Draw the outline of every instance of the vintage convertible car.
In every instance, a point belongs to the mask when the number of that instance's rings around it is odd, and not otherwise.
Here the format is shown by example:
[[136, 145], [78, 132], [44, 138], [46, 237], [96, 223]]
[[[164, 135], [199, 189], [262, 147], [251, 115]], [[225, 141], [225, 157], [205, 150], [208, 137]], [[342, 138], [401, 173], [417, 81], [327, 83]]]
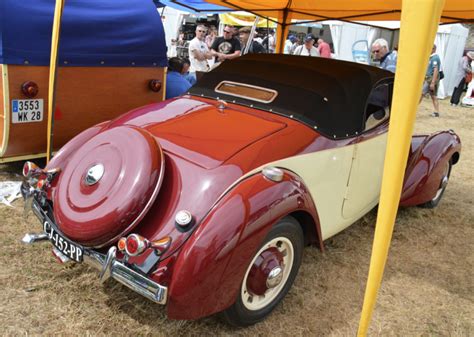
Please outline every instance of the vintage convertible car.
[[[45, 240], [52, 241], [54, 254], [62, 261], [88, 262], [100, 269], [100, 280], [113, 278], [153, 301], [166, 305], [168, 317], [175, 319], [195, 319], [220, 312], [231, 324], [243, 326], [263, 320], [286, 295], [297, 274], [305, 244], [314, 244], [323, 249], [325, 240], [349, 226], [377, 205], [379, 198], [393, 85], [393, 74], [374, 67], [335, 60], [284, 55], [248, 55], [224, 64], [204, 76], [190, 92], [178, 98], [136, 109], [116, 119], [88, 129], [66, 144], [43, 170], [27, 161], [23, 172], [28, 181], [22, 188], [43, 226], [42, 232], [25, 235], [23, 241], [30, 243]], [[432, 208], [438, 204], [446, 187], [452, 165], [458, 163], [461, 146], [457, 135], [450, 130], [413, 137], [401, 200], [401, 206], [422, 205]]]

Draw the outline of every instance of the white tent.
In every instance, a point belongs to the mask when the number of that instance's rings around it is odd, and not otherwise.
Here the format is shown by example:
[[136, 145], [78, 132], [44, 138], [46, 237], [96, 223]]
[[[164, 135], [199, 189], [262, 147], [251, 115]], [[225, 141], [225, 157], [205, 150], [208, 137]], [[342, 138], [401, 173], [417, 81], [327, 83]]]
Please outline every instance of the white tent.
[[[366, 40], [369, 46], [376, 38], [385, 38], [391, 47], [398, 46], [399, 29], [400, 25], [399, 21], [383, 21], [359, 22], [363, 24], [370, 24], [371, 26], [338, 21], [328, 21], [323, 23], [330, 25], [335, 54], [339, 59], [352, 61], [352, 47], [353, 43], [359, 40]], [[450, 96], [454, 88], [457, 84], [455, 78], [457, 68], [463, 53], [469, 30], [460, 24], [439, 25], [436, 37], [434, 42], [437, 46], [437, 52], [441, 59], [442, 69], [446, 77], [441, 81], [438, 93], [438, 98], [444, 98]]]

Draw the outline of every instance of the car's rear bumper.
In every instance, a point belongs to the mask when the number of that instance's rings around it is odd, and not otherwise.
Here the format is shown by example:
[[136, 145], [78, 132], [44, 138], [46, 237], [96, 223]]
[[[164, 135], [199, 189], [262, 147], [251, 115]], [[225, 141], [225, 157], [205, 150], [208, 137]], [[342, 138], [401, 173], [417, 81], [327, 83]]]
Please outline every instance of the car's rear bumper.
[[[167, 287], [160, 285], [146, 276], [134, 270], [121, 261], [116, 258], [116, 246], [111, 246], [106, 255], [94, 250], [83, 247], [84, 251], [83, 256], [84, 262], [94, 267], [100, 271], [99, 279], [103, 282], [111, 277], [126, 286], [147, 298], [159, 304], [166, 304], [168, 291]], [[26, 234], [22, 242], [32, 244], [41, 241], [49, 240], [48, 235], [44, 232], [37, 234]], [[33, 201], [33, 210], [36, 216], [43, 222], [47, 219], [51, 222], [46, 213], [35, 199]], [[62, 255], [62, 261], [69, 261], [68, 257]]]
[[111, 277], [126, 286], [147, 298], [159, 304], [166, 304], [167, 298], [167, 287], [160, 285], [147, 277], [135, 271], [127, 266], [122, 262], [115, 258], [116, 249], [113, 245], [109, 250], [107, 255], [102, 254], [95, 251], [85, 249], [84, 262], [94, 267], [100, 271], [100, 277], [101, 281], [104, 281]]

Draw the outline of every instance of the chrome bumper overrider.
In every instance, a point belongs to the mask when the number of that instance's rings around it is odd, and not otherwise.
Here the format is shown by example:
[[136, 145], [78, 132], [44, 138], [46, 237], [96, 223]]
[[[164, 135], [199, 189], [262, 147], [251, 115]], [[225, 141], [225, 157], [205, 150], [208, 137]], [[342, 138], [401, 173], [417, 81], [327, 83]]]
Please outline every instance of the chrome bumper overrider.
[[[112, 246], [106, 255], [95, 251], [91, 249], [84, 248], [84, 262], [92, 266], [100, 271], [99, 279], [103, 282], [111, 277], [126, 286], [147, 298], [159, 304], [166, 304], [167, 298], [167, 287], [161, 285], [146, 277], [130, 268], [120, 261], [116, 259], [116, 247]], [[42, 241], [47, 240], [47, 234], [43, 232], [38, 234], [26, 234], [22, 241], [25, 243], [31, 244]]]

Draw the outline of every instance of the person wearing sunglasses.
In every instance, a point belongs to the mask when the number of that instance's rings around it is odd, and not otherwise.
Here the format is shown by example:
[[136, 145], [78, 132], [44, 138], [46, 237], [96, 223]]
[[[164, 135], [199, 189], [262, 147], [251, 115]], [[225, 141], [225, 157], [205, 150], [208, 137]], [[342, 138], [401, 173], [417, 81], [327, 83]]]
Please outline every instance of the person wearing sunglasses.
[[386, 40], [382, 38], [373, 41], [371, 50], [374, 60], [380, 61], [380, 68], [385, 69], [394, 73], [395, 73], [396, 69], [397, 57], [397, 53], [389, 50], [388, 44]]
[[190, 41], [188, 49], [189, 50], [190, 70], [190, 75], [196, 77], [196, 72], [207, 72], [210, 70], [210, 66], [208, 60], [212, 59], [212, 55], [205, 41], [207, 30], [206, 26], [202, 25], [198, 25], [196, 28], [196, 34], [195, 38]]
[[222, 62], [226, 60], [230, 60], [239, 57], [241, 54], [241, 45], [239, 40], [233, 36], [234, 34], [234, 27], [226, 25], [223, 32], [223, 36], [216, 38], [211, 48], [211, 52], [214, 57], [215, 55], [215, 62]]

